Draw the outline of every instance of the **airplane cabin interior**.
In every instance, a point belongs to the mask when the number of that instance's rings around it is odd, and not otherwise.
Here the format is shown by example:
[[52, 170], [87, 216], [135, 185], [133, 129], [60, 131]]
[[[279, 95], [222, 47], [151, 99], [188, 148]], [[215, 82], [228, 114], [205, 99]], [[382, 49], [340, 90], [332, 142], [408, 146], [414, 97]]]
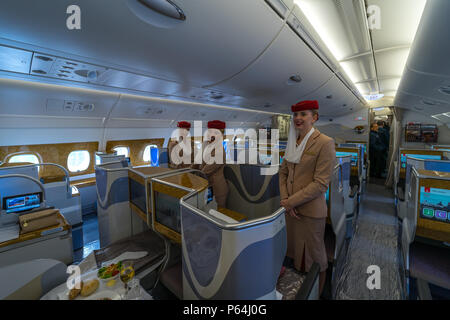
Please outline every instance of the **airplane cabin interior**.
[[450, 299], [450, 65], [449, 60], [450, 0], [90, 0], [2, 0], [0, 8], [0, 300], [446, 300]]

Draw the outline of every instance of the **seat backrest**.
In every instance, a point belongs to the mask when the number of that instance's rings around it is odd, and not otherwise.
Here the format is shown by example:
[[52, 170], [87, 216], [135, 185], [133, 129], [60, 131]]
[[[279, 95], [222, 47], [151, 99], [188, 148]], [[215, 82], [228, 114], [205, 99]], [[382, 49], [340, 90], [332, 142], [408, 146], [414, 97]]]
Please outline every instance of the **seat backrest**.
[[37, 300], [52, 289], [65, 282], [69, 275], [67, 273], [67, 266], [63, 263], [59, 261], [51, 259], [38, 259], [11, 265], [0, 268], [0, 297], [1, 300]]

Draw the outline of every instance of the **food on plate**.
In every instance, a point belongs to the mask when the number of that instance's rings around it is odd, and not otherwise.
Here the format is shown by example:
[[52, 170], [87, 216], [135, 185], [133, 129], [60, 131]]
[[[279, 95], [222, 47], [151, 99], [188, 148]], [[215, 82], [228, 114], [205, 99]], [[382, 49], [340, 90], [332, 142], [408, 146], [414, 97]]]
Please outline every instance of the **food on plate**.
[[85, 282], [81, 290], [81, 296], [86, 297], [90, 295], [96, 291], [99, 286], [99, 281], [96, 279], [92, 279], [92, 280]]
[[100, 268], [98, 271], [98, 277], [101, 279], [108, 279], [114, 277], [119, 274], [121, 269], [122, 269], [122, 263], [121, 261], [115, 264], [110, 264], [109, 266]]
[[107, 287], [111, 287], [115, 285], [116, 284], [116, 280], [112, 279], [113, 280], [108, 281], [106, 284]]
[[96, 299], [99, 300], [112, 300], [112, 299], [107, 297], [103, 297], [103, 298]]
[[84, 284], [83, 281], [81, 281], [79, 289], [75, 288], [77, 287], [75, 284], [75, 287], [69, 291], [68, 298], [69, 296], [69, 300], [72, 300], [76, 298], [81, 292]]

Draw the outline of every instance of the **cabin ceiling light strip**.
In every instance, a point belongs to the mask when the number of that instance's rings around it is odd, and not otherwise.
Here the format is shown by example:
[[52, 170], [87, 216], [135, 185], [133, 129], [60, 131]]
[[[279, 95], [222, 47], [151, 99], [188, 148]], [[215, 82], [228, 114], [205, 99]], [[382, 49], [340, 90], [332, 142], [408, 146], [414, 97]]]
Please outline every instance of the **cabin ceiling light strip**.
[[[333, 33], [335, 29], [330, 21], [326, 10], [321, 10], [321, 6], [328, 1], [332, 5], [332, 0], [313, 0], [294, 0], [294, 3], [300, 8], [316, 31], [340, 65], [343, 71], [344, 71], [354, 84], [361, 81], [364, 77], [361, 75], [357, 75], [354, 71], [350, 69], [349, 65], [345, 63], [348, 59], [344, 52], [342, 44], [337, 41], [341, 37], [336, 37]], [[417, 14], [413, 16], [408, 16], [408, 21], [412, 26], [410, 30], [413, 39], [415, 37], [426, 2], [426, 0], [413, 2], [409, 6], [415, 6], [416, 12]], [[407, 58], [409, 54], [409, 49], [407, 54], [404, 59], [402, 58], [397, 58], [403, 61], [397, 61], [395, 65], [406, 65]], [[361, 95], [366, 96], [368, 92], [360, 86], [356, 86]], [[357, 53], [353, 56], [357, 57], [360, 53]], [[395, 92], [399, 88], [394, 88]], [[346, 39], [352, 38], [351, 36]]]

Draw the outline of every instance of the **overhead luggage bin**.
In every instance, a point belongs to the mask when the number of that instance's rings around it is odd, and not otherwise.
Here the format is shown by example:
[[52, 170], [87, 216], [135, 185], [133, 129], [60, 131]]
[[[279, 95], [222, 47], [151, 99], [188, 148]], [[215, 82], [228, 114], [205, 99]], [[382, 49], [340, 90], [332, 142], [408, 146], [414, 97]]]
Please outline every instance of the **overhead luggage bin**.
[[[283, 105], [290, 105], [317, 89], [328, 81], [333, 75], [329, 68], [324, 64], [320, 60], [310, 48], [286, 24], [280, 34], [265, 52], [253, 63], [249, 67], [233, 77], [212, 87], [219, 90], [235, 95], [241, 96], [249, 99], [253, 99], [259, 103], [270, 102]], [[288, 110], [278, 110], [285, 112]]]
[[301, 99], [308, 100], [318, 100], [320, 108], [319, 116], [328, 116], [335, 117], [356, 111], [362, 107], [362, 105], [356, 97], [342, 82], [336, 75], [330, 79], [321, 87]]
[[113, 2], [106, 0], [93, 1], [83, 0], [76, 3], [81, 11], [81, 30], [69, 30], [65, 24], [66, 3], [45, 0], [40, 2], [39, 6], [23, 1], [2, 1], [0, 8], [0, 29], [5, 30], [1, 37], [26, 44], [28, 48], [37, 48], [44, 53], [62, 55], [67, 58], [87, 60], [100, 66], [134, 70], [162, 79], [181, 82], [199, 86], [215, 83], [229, 77], [243, 69], [267, 47], [276, 36], [283, 25], [283, 21], [265, 1], [242, 1], [238, 0], [220, 1], [201, 0], [197, 1], [187, 1], [177, 4], [186, 16], [185, 20], [171, 28], [162, 28], [142, 19], [134, 13], [129, 3], [139, 0]]

